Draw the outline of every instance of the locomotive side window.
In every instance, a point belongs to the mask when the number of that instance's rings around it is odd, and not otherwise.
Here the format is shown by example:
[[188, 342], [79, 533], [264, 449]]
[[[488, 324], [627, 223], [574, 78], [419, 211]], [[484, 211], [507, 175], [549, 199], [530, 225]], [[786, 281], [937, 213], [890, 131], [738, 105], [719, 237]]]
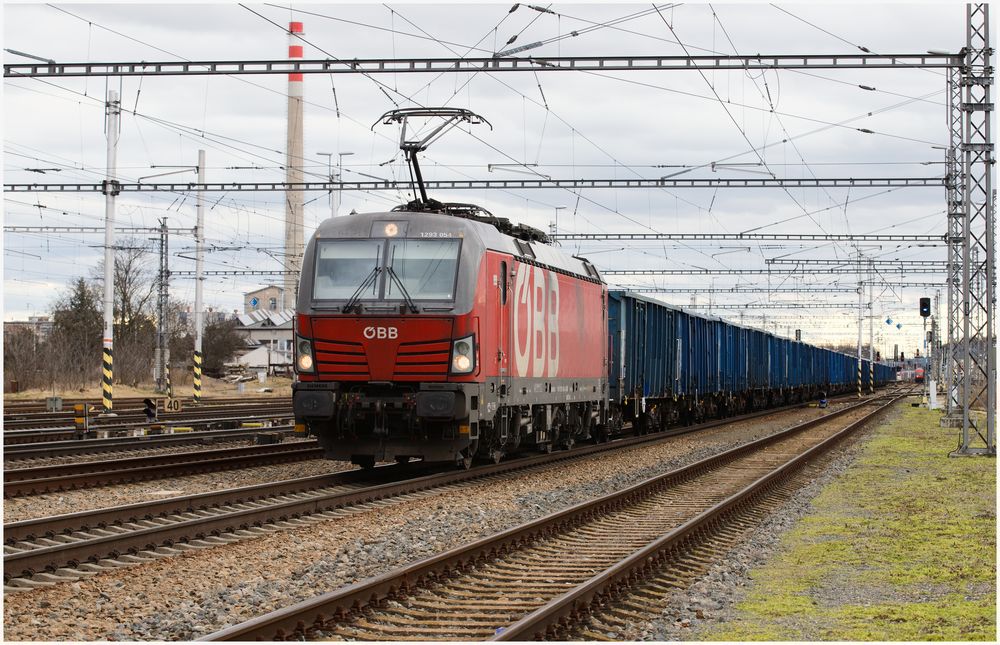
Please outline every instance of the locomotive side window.
[[[376, 270], [381, 266], [382, 240], [325, 240], [319, 242], [317, 246], [313, 298], [317, 300], [345, 300], [350, 298], [361, 285], [365, 283], [365, 287], [358, 297], [362, 300], [371, 300], [379, 298], [380, 281]], [[374, 271], [376, 279], [371, 279]]]
[[[410, 298], [414, 300], [453, 300], [455, 296], [455, 288], [458, 266], [460, 242], [455, 239], [397, 239], [389, 241], [387, 270], [391, 270], [402, 284]], [[404, 298], [395, 280], [386, 280], [386, 299]]]
[[501, 305], [506, 305], [507, 301], [507, 263], [503, 260], [500, 265], [500, 278], [501, 300]]

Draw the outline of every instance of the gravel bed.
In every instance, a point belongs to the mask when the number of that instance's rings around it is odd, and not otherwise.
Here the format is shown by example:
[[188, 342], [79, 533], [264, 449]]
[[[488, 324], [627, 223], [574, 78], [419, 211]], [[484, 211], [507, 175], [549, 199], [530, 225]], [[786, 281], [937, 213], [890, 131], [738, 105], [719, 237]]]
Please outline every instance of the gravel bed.
[[879, 425], [892, 422], [899, 410], [898, 405], [877, 423], [868, 425], [852, 438], [842, 443], [835, 455], [823, 461], [820, 469], [814, 469], [807, 474], [813, 478], [749, 533], [739, 545], [726, 554], [699, 579], [686, 589], [671, 594], [657, 620], [632, 625], [629, 632], [616, 636], [622, 640], [645, 641], [698, 641], [706, 630], [717, 624], [727, 622], [735, 615], [734, 608], [743, 598], [753, 585], [751, 571], [767, 562], [779, 551], [781, 536], [805, 516], [812, 512], [812, 501], [829, 484], [849, 469]]
[[[85, 454], [72, 454], [48, 457], [41, 457], [20, 459], [15, 454], [4, 457], [4, 471], [54, 465], [84, 463], [99, 461], [147, 457], [174, 454], [202, 452], [208, 450], [215, 450], [254, 446], [253, 439], [223, 440], [212, 442], [206, 438], [206, 443], [191, 443], [183, 445], [156, 447], [139, 447], [132, 449], [124, 449], [112, 452], [105, 452]], [[286, 437], [282, 443], [292, 443], [310, 440], [305, 438]]]
[[483, 537], [636, 482], [826, 413], [812, 407], [674, 438], [664, 444], [634, 448], [496, 482], [474, 484], [455, 490], [274, 534], [99, 575], [70, 584], [8, 595], [4, 600], [6, 638], [16, 640], [188, 640]]
[[306, 461], [183, 476], [125, 484], [121, 484], [6, 499], [3, 503], [4, 523], [155, 500], [178, 496], [214, 491], [350, 470], [356, 467], [347, 462], [313, 459]]

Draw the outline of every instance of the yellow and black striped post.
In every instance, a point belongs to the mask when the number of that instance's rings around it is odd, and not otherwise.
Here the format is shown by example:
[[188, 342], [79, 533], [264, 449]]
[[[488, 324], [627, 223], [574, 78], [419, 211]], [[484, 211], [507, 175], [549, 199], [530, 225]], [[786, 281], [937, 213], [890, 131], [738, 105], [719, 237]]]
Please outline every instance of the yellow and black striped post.
[[87, 408], [86, 404], [82, 403], [74, 404], [74, 425], [77, 436], [82, 438], [89, 428]]
[[859, 358], [857, 365], [857, 390], [859, 398], [863, 397], [862, 384], [862, 363]]
[[874, 361], [870, 361], [869, 380], [869, 393], [873, 395], [875, 391], [874, 380]]
[[193, 403], [198, 405], [201, 401], [202, 377], [202, 352], [198, 351], [194, 351], [193, 378]]
[[172, 386], [170, 379], [170, 370], [168, 365], [165, 369], [165, 386], [166, 394], [168, 398], [173, 398]]
[[111, 347], [105, 346], [103, 350], [102, 381], [102, 399], [103, 411], [107, 413], [111, 412], [113, 407], [113, 351]]

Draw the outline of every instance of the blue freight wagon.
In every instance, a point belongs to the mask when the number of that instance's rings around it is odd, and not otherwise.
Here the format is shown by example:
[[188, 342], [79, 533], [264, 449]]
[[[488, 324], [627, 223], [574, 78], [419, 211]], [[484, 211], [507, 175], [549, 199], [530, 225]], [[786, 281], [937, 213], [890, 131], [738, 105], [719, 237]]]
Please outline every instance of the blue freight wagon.
[[[609, 376], [611, 423], [632, 422], [639, 432], [669, 425], [694, 423], [708, 417], [721, 417], [818, 398], [821, 393], [829, 394], [857, 390], [857, 358], [732, 324], [710, 316], [697, 315], [643, 296], [619, 290], [611, 290], [608, 303], [609, 337]], [[875, 379], [877, 386], [895, 380], [891, 368], [876, 364]], [[862, 386], [868, 388], [869, 364], [863, 361]]]

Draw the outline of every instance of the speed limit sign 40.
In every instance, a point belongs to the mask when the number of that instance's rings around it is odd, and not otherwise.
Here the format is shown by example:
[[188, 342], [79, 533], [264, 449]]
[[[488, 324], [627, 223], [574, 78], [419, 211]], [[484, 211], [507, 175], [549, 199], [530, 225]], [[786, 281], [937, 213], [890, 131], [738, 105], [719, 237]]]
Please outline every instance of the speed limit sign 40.
[[180, 399], [168, 398], [163, 400], [163, 404], [164, 412], [182, 412], [182, 403]]

